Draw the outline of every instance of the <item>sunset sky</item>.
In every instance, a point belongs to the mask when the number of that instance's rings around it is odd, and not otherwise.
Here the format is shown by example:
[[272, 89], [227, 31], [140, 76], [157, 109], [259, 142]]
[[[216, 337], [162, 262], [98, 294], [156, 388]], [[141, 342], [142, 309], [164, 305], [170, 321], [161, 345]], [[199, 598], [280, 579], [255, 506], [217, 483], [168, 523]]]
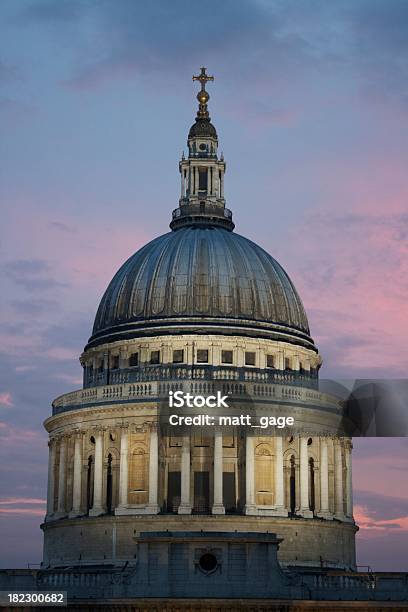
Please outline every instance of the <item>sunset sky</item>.
[[[227, 164], [225, 187], [227, 206], [233, 210], [236, 230], [261, 245], [285, 267], [303, 299], [313, 335], [324, 358], [323, 377], [406, 377], [408, 358], [408, 3], [404, 0], [274, 0], [184, 0], [137, 2], [130, 0], [2, 0], [0, 8], [0, 159], [1, 231], [0, 252], [0, 567], [16, 567], [41, 561], [41, 522], [46, 507], [47, 438], [41, 424], [50, 413], [52, 398], [81, 386], [80, 353], [90, 335], [98, 301], [111, 278], [123, 261], [147, 241], [167, 231], [171, 212], [178, 204], [179, 190], [178, 162], [196, 111], [196, 85], [190, 80], [203, 64], [214, 77], [209, 108]], [[353, 464], [359, 564], [378, 570], [408, 570], [408, 439], [356, 439]]]

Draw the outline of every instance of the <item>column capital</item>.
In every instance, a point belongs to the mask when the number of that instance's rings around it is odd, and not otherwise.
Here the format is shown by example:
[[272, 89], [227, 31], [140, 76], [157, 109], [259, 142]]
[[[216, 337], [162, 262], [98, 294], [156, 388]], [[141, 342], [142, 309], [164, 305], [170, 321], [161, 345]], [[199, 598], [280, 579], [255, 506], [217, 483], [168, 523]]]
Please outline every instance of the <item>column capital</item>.
[[351, 452], [353, 448], [353, 446], [352, 439], [344, 439], [344, 445], [345, 449]]
[[126, 422], [119, 422], [115, 424], [115, 427], [120, 430], [128, 430], [129, 428], [129, 421], [124, 421]]
[[157, 421], [150, 421], [148, 425], [150, 432], [153, 432], [158, 433], [159, 429], [159, 422]]
[[107, 429], [107, 427], [105, 426], [99, 425], [95, 425], [90, 428], [90, 429], [93, 434], [97, 436], [99, 436], [103, 434]]
[[81, 438], [83, 438], [85, 431], [79, 428], [77, 428], [72, 430], [71, 434], [74, 439]]

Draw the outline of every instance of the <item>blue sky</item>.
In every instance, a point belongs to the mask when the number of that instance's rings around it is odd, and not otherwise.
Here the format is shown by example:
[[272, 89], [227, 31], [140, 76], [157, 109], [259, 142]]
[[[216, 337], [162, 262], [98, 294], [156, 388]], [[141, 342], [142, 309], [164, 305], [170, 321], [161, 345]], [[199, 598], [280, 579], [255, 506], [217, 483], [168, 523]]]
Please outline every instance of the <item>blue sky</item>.
[[[39, 524], [44, 508], [47, 449], [41, 422], [49, 415], [51, 399], [80, 385], [79, 355], [89, 336], [99, 299], [112, 276], [124, 260], [148, 240], [168, 230], [171, 210], [177, 206], [179, 194], [178, 161], [196, 110], [194, 75], [203, 64], [214, 77], [209, 107], [227, 163], [226, 190], [227, 206], [233, 210], [237, 230], [265, 247], [288, 271], [305, 303], [313, 335], [324, 357], [324, 376], [405, 377], [408, 359], [407, 282], [408, 4], [403, 0], [304, 1], [206, 1], [164, 1], [96, 0], [25, 1], [3, 0], [0, 9], [0, 190], [2, 217], [0, 232], [1, 322], [0, 337], [0, 530], [5, 546], [1, 564], [8, 566], [41, 559]], [[359, 536], [359, 560], [378, 569], [402, 569], [408, 538], [408, 489], [401, 484], [408, 468], [407, 441], [355, 441], [355, 494], [363, 527]]]

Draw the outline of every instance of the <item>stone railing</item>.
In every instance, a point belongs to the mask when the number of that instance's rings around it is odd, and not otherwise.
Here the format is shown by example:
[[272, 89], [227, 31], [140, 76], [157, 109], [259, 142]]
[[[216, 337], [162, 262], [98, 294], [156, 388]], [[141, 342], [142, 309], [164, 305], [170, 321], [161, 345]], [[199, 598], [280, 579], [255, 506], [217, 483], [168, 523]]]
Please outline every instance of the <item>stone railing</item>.
[[139, 366], [110, 370], [103, 375], [99, 372], [86, 380], [86, 387], [92, 387], [100, 385], [138, 382], [161, 381], [170, 381], [182, 379], [221, 380], [245, 382], [273, 383], [317, 389], [318, 381], [316, 371], [267, 369], [225, 366], [215, 366], [204, 364], [189, 365], [185, 364], [159, 364], [155, 365], [143, 363]]
[[384, 600], [402, 601], [407, 597], [408, 591], [408, 574], [397, 573], [389, 572], [385, 573], [367, 572], [355, 572], [330, 571], [326, 573], [303, 575], [303, 580], [308, 585], [311, 590], [311, 596], [316, 599], [331, 599], [335, 600], [340, 599], [339, 593], [347, 594], [348, 599], [360, 600], [362, 599], [379, 601]]
[[[101, 567], [96, 568], [77, 565], [67, 570], [62, 569], [24, 570], [0, 570], [0, 585], [2, 589], [27, 590], [56, 590], [67, 591], [68, 598], [90, 600], [90, 606], [97, 600], [116, 598], [123, 599], [125, 593], [127, 597], [142, 597], [146, 590], [146, 583], [137, 579], [143, 568], [136, 563], [115, 568]], [[356, 604], [351, 603], [350, 608], [368, 609], [368, 602], [387, 602], [386, 610], [401, 609], [397, 602], [406, 602], [408, 595], [408, 573], [370, 573], [331, 571], [326, 574], [312, 571], [308, 574], [303, 573], [297, 576], [296, 582], [301, 588], [293, 598], [294, 591], [290, 591], [291, 599], [309, 599], [325, 601], [361, 602]], [[267, 596], [263, 593], [256, 596], [261, 599]], [[326, 605], [322, 610], [330, 608]], [[284, 572], [290, 578], [290, 573]], [[287, 598], [288, 592], [283, 597]]]
[[219, 391], [223, 394], [228, 394], [232, 400], [250, 403], [267, 399], [284, 404], [296, 402], [308, 407], [329, 411], [334, 414], [340, 415], [343, 409], [343, 404], [338, 398], [306, 387], [289, 385], [281, 382], [272, 383], [232, 380], [200, 380], [175, 378], [171, 380], [154, 380], [143, 382], [124, 383], [101, 386], [79, 390], [65, 394], [55, 399], [53, 403], [53, 415], [79, 408], [133, 401], [160, 401], [168, 397], [169, 391], [181, 390], [185, 393], [208, 395]]

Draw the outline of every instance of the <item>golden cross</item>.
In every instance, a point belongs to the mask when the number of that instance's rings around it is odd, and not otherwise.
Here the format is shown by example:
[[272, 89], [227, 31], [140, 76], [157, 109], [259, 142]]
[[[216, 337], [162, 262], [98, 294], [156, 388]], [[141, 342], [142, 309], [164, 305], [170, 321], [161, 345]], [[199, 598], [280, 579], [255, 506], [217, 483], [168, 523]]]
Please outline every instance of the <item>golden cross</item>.
[[206, 74], [206, 69], [205, 67], [201, 67], [201, 72], [198, 76], [194, 76], [192, 77], [193, 81], [198, 81], [201, 83], [201, 87], [202, 91], [205, 91], [205, 86], [206, 82], [210, 81], [214, 81], [214, 76], [210, 76]]

